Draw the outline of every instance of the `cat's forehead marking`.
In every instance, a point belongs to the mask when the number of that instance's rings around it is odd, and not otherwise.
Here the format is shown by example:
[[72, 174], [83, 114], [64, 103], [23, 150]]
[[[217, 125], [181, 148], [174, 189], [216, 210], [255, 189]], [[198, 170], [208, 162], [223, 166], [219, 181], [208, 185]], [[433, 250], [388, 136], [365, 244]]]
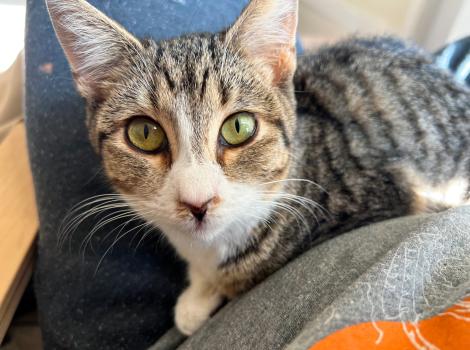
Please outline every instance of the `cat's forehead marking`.
[[[190, 151], [193, 158], [202, 160], [204, 154], [208, 153], [206, 148], [211, 129], [221, 127], [213, 123], [215, 118], [229, 101], [231, 95], [228, 75], [221, 70], [220, 64], [222, 52], [221, 44], [215, 36], [206, 36], [202, 35], [175, 41], [170, 40], [157, 43], [152, 42], [144, 44], [153, 56], [155, 70], [154, 77], [155, 83], [151, 86], [150, 99], [157, 114], [165, 111], [170, 120], [178, 140], [178, 152], [186, 153]], [[183, 157], [188, 158], [188, 153]]]
[[205, 95], [207, 84], [207, 80], [208, 82], [210, 72], [209, 68], [206, 68], [204, 72], [201, 89], [200, 92], [200, 100], [203, 100]]
[[200, 34], [186, 37], [187, 38], [176, 40], [171, 40], [155, 43], [153, 48], [155, 57], [154, 61], [157, 71], [163, 72], [164, 76], [172, 90], [175, 94], [183, 91], [190, 92], [196, 97], [203, 99], [205, 95], [208, 80], [213, 72], [216, 72], [220, 79], [226, 74], [220, 65], [224, 58], [224, 46], [215, 34], [210, 36]]

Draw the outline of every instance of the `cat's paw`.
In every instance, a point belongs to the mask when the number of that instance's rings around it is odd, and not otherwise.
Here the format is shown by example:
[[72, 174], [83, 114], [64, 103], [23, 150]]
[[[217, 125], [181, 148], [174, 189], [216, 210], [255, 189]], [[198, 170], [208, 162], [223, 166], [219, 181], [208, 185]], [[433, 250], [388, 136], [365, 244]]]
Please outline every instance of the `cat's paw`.
[[180, 332], [188, 336], [196, 332], [210, 316], [213, 311], [221, 304], [222, 300], [221, 296], [214, 294], [206, 294], [202, 295], [190, 287], [179, 296], [175, 309], [175, 324]]

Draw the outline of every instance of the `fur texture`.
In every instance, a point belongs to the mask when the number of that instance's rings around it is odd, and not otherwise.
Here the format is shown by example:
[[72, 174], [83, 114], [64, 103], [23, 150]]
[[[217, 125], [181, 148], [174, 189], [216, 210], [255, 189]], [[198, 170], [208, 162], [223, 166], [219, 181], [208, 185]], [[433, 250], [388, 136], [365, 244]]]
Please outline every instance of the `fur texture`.
[[[395, 39], [385, 38], [350, 40], [300, 58], [296, 74], [295, 37], [297, 18], [297, 1], [253, 0], [234, 25], [219, 35], [197, 34], [166, 41], [138, 40], [82, 0], [65, 1], [47, 0], [50, 14], [75, 76], [78, 88], [88, 103], [88, 124], [91, 141], [101, 156], [109, 181], [135, 211], [162, 231], [189, 265], [190, 285], [180, 298], [176, 307], [175, 323], [184, 334], [191, 334], [207, 319], [225, 297], [231, 298], [251, 287], [316, 242], [359, 226], [391, 218], [468, 203], [470, 164], [468, 149], [470, 138], [470, 92], [434, 66], [425, 54]], [[126, 142], [125, 131], [128, 120], [135, 116], [149, 116], [166, 131], [169, 147], [155, 155], [138, 152]], [[251, 140], [239, 147], [228, 147], [220, 142], [220, 128], [226, 118], [240, 111], [253, 112], [257, 121], [257, 132]], [[203, 222], [200, 226], [183, 203], [210, 203]]]

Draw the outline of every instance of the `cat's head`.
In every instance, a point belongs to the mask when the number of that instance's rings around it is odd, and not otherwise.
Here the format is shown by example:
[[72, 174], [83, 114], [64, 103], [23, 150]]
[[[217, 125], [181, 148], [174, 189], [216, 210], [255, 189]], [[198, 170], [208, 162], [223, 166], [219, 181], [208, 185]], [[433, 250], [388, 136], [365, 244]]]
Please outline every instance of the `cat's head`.
[[56, 31], [70, 64], [79, 92], [88, 102], [88, 126], [91, 142], [102, 158], [103, 166], [111, 184], [142, 216], [160, 228], [164, 233], [209, 242], [219, 239], [236, 241], [246, 239], [250, 229], [268, 216], [274, 199], [290, 169], [290, 150], [295, 130], [295, 103], [292, 80], [296, 66], [295, 37], [297, 22], [297, 0], [253, 0], [233, 26], [218, 35], [198, 34], [165, 41], [140, 40], [83, 0], [47, 0], [49, 11]]

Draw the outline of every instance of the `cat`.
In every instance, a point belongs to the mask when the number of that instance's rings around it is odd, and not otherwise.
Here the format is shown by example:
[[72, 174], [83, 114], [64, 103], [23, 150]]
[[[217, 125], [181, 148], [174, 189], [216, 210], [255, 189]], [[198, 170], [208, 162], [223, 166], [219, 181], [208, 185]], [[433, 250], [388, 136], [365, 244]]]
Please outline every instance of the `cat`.
[[219, 34], [195, 34], [164, 41], [140, 40], [83, 0], [46, 0], [56, 33], [69, 61], [78, 91], [86, 99], [88, 111], [87, 124], [91, 142], [99, 155], [109, 182], [135, 212], [161, 230], [188, 265], [189, 287], [179, 296], [175, 309], [175, 324], [182, 333], [192, 335], [227, 298], [232, 298], [249, 289], [315, 243], [351, 229], [386, 219], [443, 209], [469, 203], [470, 155], [470, 91], [433, 65], [431, 58], [412, 46], [390, 37], [362, 39], [354, 38], [297, 58], [295, 46], [298, 11], [297, 0], [252, 0], [232, 26]]

